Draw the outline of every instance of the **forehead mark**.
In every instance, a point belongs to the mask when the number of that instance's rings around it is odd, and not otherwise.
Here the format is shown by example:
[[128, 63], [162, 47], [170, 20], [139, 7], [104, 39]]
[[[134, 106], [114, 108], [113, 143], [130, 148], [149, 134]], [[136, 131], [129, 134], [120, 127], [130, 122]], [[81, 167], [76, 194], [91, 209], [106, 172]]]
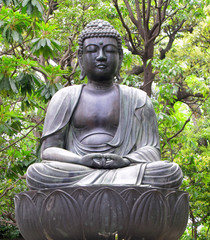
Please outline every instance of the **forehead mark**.
[[101, 39], [99, 42], [99, 45], [103, 45], [103, 41]]

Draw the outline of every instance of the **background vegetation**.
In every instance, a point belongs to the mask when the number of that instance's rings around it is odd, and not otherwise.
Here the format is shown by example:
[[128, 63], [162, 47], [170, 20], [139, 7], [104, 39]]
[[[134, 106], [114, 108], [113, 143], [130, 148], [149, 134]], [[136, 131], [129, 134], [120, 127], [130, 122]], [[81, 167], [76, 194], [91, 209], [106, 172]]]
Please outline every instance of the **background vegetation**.
[[57, 90], [68, 85], [79, 84], [79, 69], [76, 57], [78, 47], [77, 43], [78, 35], [86, 24], [91, 20], [100, 18], [107, 20], [117, 28], [122, 35], [125, 55], [122, 68], [120, 83], [143, 89], [152, 99], [157, 114], [161, 143], [162, 159], [177, 162], [182, 168], [184, 175], [182, 190], [188, 191], [190, 195], [190, 213], [188, 227], [182, 238], [187, 240], [198, 239], [202, 240], [208, 239], [210, 219], [209, 214], [209, 138], [210, 134], [209, 103], [210, 36], [210, 13], [209, 0], [114, 0], [110, 1], [102, 0], [0, 0], [0, 146], [0, 239], [13, 239], [19, 236], [14, 215], [14, 204], [13, 199], [15, 194], [27, 190], [25, 179], [25, 173], [28, 166], [32, 163], [39, 161], [39, 141], [48, 101]]

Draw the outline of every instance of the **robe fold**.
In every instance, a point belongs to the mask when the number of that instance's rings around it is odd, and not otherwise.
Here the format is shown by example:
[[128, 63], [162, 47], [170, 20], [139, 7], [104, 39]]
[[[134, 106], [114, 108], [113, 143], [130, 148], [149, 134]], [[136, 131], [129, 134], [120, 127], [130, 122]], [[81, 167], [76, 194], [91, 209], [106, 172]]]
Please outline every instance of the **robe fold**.
[[[112, 140], [103, 146], [98, 146], [98, 152], [105, 153], [106, 151], [113, 153], [130, 160], [131, 165], [123, 168], [113, 169], [94, 169], [81, 165], [70, 163], [51, 161], [43, 161], [40, 163], [36, 163], [30, 166], [27, 172], [27, 184], [31, 189], [35, 189], [55, 187], [66, 187], [72, 185], [105, 184], [130, 185], [153, 184], [155, 178], [158, 185], [162, 186], [165, 180], [166, 187], [179, 186], [182, 178], [182, 174], [176, 164], [172, 163], [167, 163], [160, 161], [160, 148], [159, 137], [155, 113], [150, 99], [147, 97], [146, 93], [138, 89], [121, 85], [117, 85], [119, 89], [120, 97], [120, 111], [119, 124], [116, 133]], [[82, 156], [89, 153], [93, 153], [90, 146], [74, 142], [76, 141], [71, 123], [71, 119], [79, 101], [84, 85], [76, 85], [61, 89], [53, 97], [48, 107], [43, 130], [42, 141], [59, 131], [67, 126], [65, 136], [65, 149]], [[152, 163], [157, 162], [159, 170], [158, 174], [159, 178], [154, 177], [150, 179], [148, 173], [152, 171], [155, 176]], [[143, 181], [144, 175], [147, 182]], [[167, 178], [168, 186], [166, 183], [165, 178]], [[148, 171], [144, 170], [148, 167]]]

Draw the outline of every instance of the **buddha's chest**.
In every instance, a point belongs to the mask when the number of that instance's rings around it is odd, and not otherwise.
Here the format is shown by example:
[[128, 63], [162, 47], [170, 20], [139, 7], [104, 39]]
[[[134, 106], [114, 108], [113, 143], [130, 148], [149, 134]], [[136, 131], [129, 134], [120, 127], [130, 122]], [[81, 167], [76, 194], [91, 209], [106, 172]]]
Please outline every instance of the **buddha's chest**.
[[80, 129], [91, 130], [99, 128], [100, 129], [104, 129], [108, 131], [115, 131], [117, 127], [119, 122], [120, 104], [120, 99], [118, 90], [115, 87], [113, 90], [108, 92], [102, 91], [95, 92], [84, 89], [81, 95], [80, 99], [74, 112], [72, 121], [74, 128]]

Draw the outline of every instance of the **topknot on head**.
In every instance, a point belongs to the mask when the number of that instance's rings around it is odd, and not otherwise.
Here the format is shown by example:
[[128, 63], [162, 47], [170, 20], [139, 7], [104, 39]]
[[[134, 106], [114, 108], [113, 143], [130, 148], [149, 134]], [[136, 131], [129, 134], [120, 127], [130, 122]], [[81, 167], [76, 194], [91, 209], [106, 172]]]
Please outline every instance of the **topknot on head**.
[[83, 48], [83, 44], [84, 40], [88, 38], [107, 37], [111, 37], [116, 39], [117, 40], [119, 53], [122, 53], [122, 42], [121, 37], [118, 31], [108, 22], [104, 20], [99, 19], [97, 20], [91, 21], [91, 22], [87, 24], [83, 31], [81, 33], [78, 40], [79, 44], [79, 52], [82, 53]]

